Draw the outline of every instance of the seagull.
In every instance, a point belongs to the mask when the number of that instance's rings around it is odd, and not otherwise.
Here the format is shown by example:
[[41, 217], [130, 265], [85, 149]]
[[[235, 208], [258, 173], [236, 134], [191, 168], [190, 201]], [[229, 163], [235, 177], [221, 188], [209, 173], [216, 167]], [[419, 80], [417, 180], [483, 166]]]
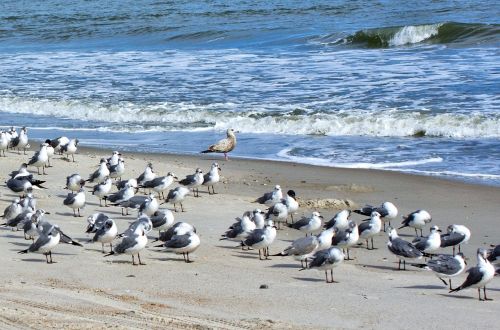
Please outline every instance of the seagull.
[[202, 151], [201, 153], [213, 153], [211, 152], [220, 153], [224, 153], [225, 161], [226, 159], [227, 162], [228, 158], [227, 154], [233, 150], [236, 146], [237, 143], [234, 129], [231, 128], [226, 131], [227, 138], [220, 140], [215, 144], [209, 146], [207, 150]]
[[176, 204], [180, 204], [182, 212], [186, 212], [185, 211], [183, 207], [182, 202], [186, 196], [189, 192], [189, 189], [181, 186], [174, 189], [170, 190], [165, 201], [167, 203], [172, 203], [174, 206], [174, 211], [177, 212], [176, 205]]
[[4, 157], [6, 157], [5, 150], [7, 150], [9, 146], [10, 142], [10, 140], [6, 132], [2, 131], [0, 131], [0, 156], [3, 154]]
[[440, 233], [441, 231], [438, 226], [432, 226], [430, 229], [430, 235], [427, 237], [418, 237], [413, 240], [415, 247], [422, 252], [428, 254], [433, 252], [440, 248], [441, 244], [441, 238]]
[[192, 225], [188, 223], [184, 222], [177, 222], [171, 227], [166, 231], [160, 233], [159, 238], [154, 241], [161, 241], [165, 242], [170, 240], [171, 239], [176, 235], [183, 235], [190, 232], [195, 232], [196, 234], [196, 228]]
[[454, 224], [447, 226], [447, 233], [441, 235], [441, 246], [442, 248], [446, 247], [453, 246], [453, 254], [455, 254], [455, 246], [458, 245], [459, 254], [461, 251], [461, 244], [467, 243], [469, 241], [471, 234], [470, 230], [466, 226]]
[[52, 165], [50, 163], [50, 159], [54, 156], [55, 152], [55, 151], [51, 144], [51, 140], [46, 138], [45, 143], [47, 146], [47, 154], [48, 158], [47, 163], [47, 167], [52, 167]]
[[403, 216], [403, 219], [402, 226], [397, 229], [401, 229], [407, 227], [411, 227], [415, 229], [415, 234], [418, 235], [417, 230], [418, 228], [420, 231], [420, 236], [424, 236], [422, 234], [422, 230], [426, 224], [431, 222], [432, 218], [430, 214], [425, 210], [418, 210], [414, 212], [413, 212], [406, 216]]
[[110, 166], [108, 162], [108, 168], [110, 172], [110, 177], [116, 179], [121, 179], [121, 177], [125, 172], [125, 161], [121, 158], [119, 158], [117, 164], [111, 165]]
[[[132, 265], [145, 265], [140, 258], [140, 252], [146, 247], [147, 241], [147, 237], [143, 228], [138, 226], [138, 231], [129, 236], [125, 236], [119, 244], [115, 246], [113, 250], [104, 257], [116, 254], [127, 254], [132, 255]], [[135, 263], [134, 255], [137, 255], [139, 263]]]
[[32, 174], [27, 170], [28, 164], [26, 163], [22, 163], [20, 166], [18, 171], [13, 171], [9, 174], [10, 178], [19, 179], [21, 179], [32, 176]]
[[380, 218], [380, 214], [376, 211], [373, 211], [369, 220], [361, 223], [358, 227], [359, 237], [366, 240], [366, 244], [368, 251], [369, 249], [368, 241], [370, 238], [372, 247], [371, 250], [375, 249], [373, 241], [373, 237], [379, 233], [380, 233], [382, 227], [382, 223]]
[[143, 173], [136, 179], [138, 186], [140, 186], [144, 185], [145, 182], [150, 181], [156, 178], [156, 173], [154, 173], [152, 163], [148, 163]]
[[357, 243], [359, 239], [359, 234], [358, 230], [357, 225], [354, 221], [349, 221], [349, 227], [344, 231], [340, 231], [333, 237], [332, 242], [332, 246], [338, 246], [342, 248], [342, 249], [346, 249], [347, 255], [347, 260], [351, 260], [349, 252], [349, 248]]
[[100, 242], [102, 245], [102, 253], [105, 253], [104, 248], [104, 244], [108, 244], [109, 242], [110, 248], [110, 252], [114, 251], [113, 250], [112, 241], [116, 238], [118, 231], [117, 227], [114, 221], [113, 220], [108, 218], [104, 223], [95, 233], [94, 237], [92, 238], [92, 242]]
[[250, 212], [246, 212], [241, 218], [237, 218], [238, 221], [230, 226], [228, 230], [221, 236], [220, 240], [224, 240], [228, 239], [232, 240], [239, 241], [246, 239], [251, 232], [256, 229], [256, 225], [250, 218], [251, 214]]
[[121, 157], [121, 153], [118, 151], [113, 151], [112, 156], [108, 158], [107, 157], [107, 161], [108, 167], [110, 167], [118, 164], [119, 160]]
[[334, 227], [341, 231], [347, 229], [349, 226], [349, 218], [351, 214], [351, 210], [342, 210], [337, 213], [336, 213], [332, 219], [325, 223], [324, 227], [327, 229]]
[[278, 230], [280, 227], [281, 222], [286, 222], [286, 221], [288, 217], [288, 210], [286, 206], [283, 202], [280, 201], [269, 208], [267, 213], [265, 219], [272, 220], [278, 223]]
[[68, 193], [67, 197], [64, 199], [63, 204], [73, 209], [74, 217], [76, 217], [76, 211], [74, 210], [78, 210], [78, 217], [82, 216], [80, 215], [80, 209], [84, 207], [86, 202], [85, 191], [82, 186], [82, 188], [76, 193], [72, 193], [72, 192]]
[[23, 208], [21, 204], [21, 199], [17, 197], [5, 208], [3, 215], [0, 217], [3, 217], [5, 221], [9, 221], [9, 220], [13, 219], [23, 211]]
[[198, 187], [202, 185], [204, 181], [203, 171], [199, 168], [195, 169], [195, 173], [191, 175], [187, 175], [184, 179], [180, 180], [179, 183], [185, 186], [193, 189], [193, 194], [195, 197], [199, 197], [199, 192]]
[[[330, 248], [322, 250], [317, 251], [310, 259], [308, 267], [299, 270], [312, 269], [319, 269], [325, 271], [326, 283], [336, 283], [333, 278], [333, 268], [337, 266], [342, 263], [345, 257], [343, 252], [339, 249], [335, 247], [330, 247]], [[331, 280], [328, 279], [328, 269], [330, 270]]]
[[186, 263], [193, 262], [189, 258], [189, 254], [195, 251], [199, 247], [200, 243], [200, 237], [194, 232], [192, 231], [182, 235], [174, 235], [171, 239], [167, 241], [163, 244], [156, 247], [165, 247], [167, 251], [172, 251], [178, 254], [183, 254], [183, 258]]
[[[38, 233], [41, 235], [47, 235], [52, 229], [50, 228], [54, 227], [57, 232], [59, 232], [60, 236], [60, 243], [62, 243], [83, 247], [83, 245], [70, 237], [63, 232], [58, 225], [54, 225], [44, 219], [39, 221], [37, 228]], [[48, 212], [44, 213], [47, 214]]]
[[296, 199], [296, 194], [294, 190], [288, 190], [286, 195], [284, 199], [284, 204], [286, 205], [288, 214], [290, 216], [292, 224], [294, 222], [293, 215], [298, 209], [299, 205]]
[[498, 245], [489, 251], [489, 253], [488, 260], [493, 263], [500, 263], [500, 245]]
[[101, 182], [107, 178], [110, 174], [110, 172], [107, 166], [107, 163], [105, 158], [100, 159], [100, 164], [97, 170], [92, 173], [86, 181], [89, 182]]
[[54, 139], [51, 139], [51, 145], [54, 149], [54, 150], [59, 152], [62, 155], [61, 148], [66, 145], [70, 142], [69, 138], [65, 137], [66, 136], [62, 136]]
[[301, 266], [304, 267], [304, 261], [307, 269], [308, 256], [309, 258], [318, 248], [320, 244], [317, 236], [305, 236], [307, 237], [302, 237], [295, 240], [286, 248], [281, 252], [272, 256], [293, 256], [297, 260], [301, 262]]
[[122, 201], [118, 203], [113, 203], [112, 205], [116, 206], [120, 206], [122, 209], [122, 215], [129, 215], [128, 210], [129, 208], [136, 209], [140, 209], [141, 205], [142, 205], [147, 201], [149, 197], [145, 196], [134, 196], [126, 200]]
[[265, 218], [264, 216], [266, 213], [257, 208], [252, 211], [252, 213], [251, 220], [254, 222], [257, 229], [261, 229], [264, 228], [265, 222]]
[[388, 230], [389, 239], [387, 243], [387, 246], [390, 252], [394, 254], [399, 260], [398, 270], [401, 270], [401, 261], [403, 261], [403, 269], [406, 270], [406, 259], [421, 259], [423, 255], [421, 251], [416, 248], [413, 244], [402, 239], [397, 235], [396, 229], [389, 227]]
[[110, 203], [118, 205], [119, 204], [130, 199], [131, 198], [135, 195], [135, 188], [134, 188], [128, 183], [126, 183], [124, 187], [120, 190], [119, 191], [112, 194], [108, 195], [107, 199]]
[[256, 229], [249, 233], [246, 239], [241, 242], [241, 246], [245, 246], [250, 247], [254, 249], [258, 249], [259, 253], [259, 260], [263, 260], [261, 256], [261, 249], [263, 252], [265, 259], [269, 259], [269, 247], [274, 241], [276, 237], [276, 227], [274, 226], [272, 221], [268, 220], [267, 224], [265, 225], [263, 229]]
[[[462, 273], [465, 269], [466, 264], [463, 253], [459, 253], [456, 255], [437, 255], [436, 259], [429, 260], [426, 264], [410, 264], [413, 266], [421, 268], [428, 270], [433, 271], [440, 280], [452, 290], [451, 277], [454, 277]], [[448, 284], [443, 278], [443, 277], [448, 278]]]
[[[45, 233], [41, 233], [35, 242], [30, 245], [27, 249], [17, 252], [23, 254], [30, 252], [38, 252], [43, 253], [46, 257], [46, 263], [53, 263], [51, 250], [60, 242], [61, 237], [60, 233], [53, 224], [50, 229]], [[48, 260], [50, 255], [50, 261]]]
[[152, 216], [159, 208], [159, 204], [157, 199], [156, 198], [154, 193], [150, 193], [146, 199], [139, 207], [139, 213], [142, 213], [147, 215], [148, 216]]
[[93, 214], [87, 218], [88, 225], [86, 229], [86, 233], [94, 233], [102, 227], [106, 221], [106, 220], [110, 219], [108, 216], [103, 213], [99, 212]]
[[132, 179], [124, 180], [118, 180], [115, 184], [118, 190], [125, 188], [126, 184], [135, 189], [136, 188], [138, 188], [138, 184], [136, 179], [134, 178], [130, 178]]
[[256, 199], [255, 202], [257, 202], [261, 204], [265, 204], [266, 206], [270, 207], [279, 202], [280, 202], [283, 197], [282, 190], [280, 186], [276, 185], [273, 190], [274, 191], [265, 193], [264, 195]]
[[148, 216], [144, 215], [141, 214], [135, 221], [131, 223], [127, 229], [122, 233], [117, 236], [121, 237], [130, 236], [141, 234], [140, 233], [142, 229], [144, 231], [146, 236], [153, 228], [152, 222], [151, 220]]
[[361, 215], [370, 216], [372, 211], [377, 211], [381, 215], [381, 219], [384, 225], [384, 232], [386, 228], [385, 222], [389, 222], [389, 226], [391, 225], [390, 221], [396, 218], [398, 214], [398, 208], [392, 203], [387, 201], [382, 203], [379, 207], [375, 207], [368, 205], [360, 209], [352, 211]]
[[23, 127], [20, 132], [18, 136], [12, 139], [10, 145], [11, 148], [17, 148], [18, 150], [18, 154], [20, 154], [20, 149], [23, 149], [23, 153], [26, 154], [26, 148], [29, 148], [28, 140], [27, 129], [26, 127]]
[[85, 182], [79, 174], [72, 174], [66, 178], [66, 185], [65, 189], [67, 189], [73, 192], [75, 192], [79, 190], [85, 183]]
[[35, 211], [30, 208], [26, 208], [28, 209], [25, 209], [20, 213], [16, 216], [8, 220], [0, 225], [5, 226], [11, 227], [12, 231], [13, 231], [17, 230], [15, 229], [23, 226], [20, 225], [29, 220], [30, 220]]
[[24, 238], [27, 240], [31, 239], [34, 243], [34, 237], [39, 235], [38, 229], [38, 225], [42, 220], [42, 219], [45, 214], [49, 214], [49, 212], [45, 212], [43, 209], [39, 209], [34, 213], [33, 213], [29, 219], [25, 219], [22, 224], [22, 228], [24, 232]]
[[43, 143], [45, 144], [42, 144], [39, 151], [35, 152], [35, 153], [32, 158], [28, 161], [28, 165], [31, 165], [37, 167], [38, 175], [40, 175], [40, 173], [39, 168], [42, 167], [42, 173], [45, 174], [45, 168], [48, 161], [47, 144]]
[[296, 222], [292, 224], [287, 224], [288, 227], [296, 229], [306, 233], [306, 237], [308, 234], [312, 234], [312, 232], [318, 231], [322, 226], [323, 215], [322, 217], [320, 214], [321, 213], [314, 211], [310, 217], [305, 217]]
[[[464, 283], [454, 289], [450, 290], [450, 293], [453, 292], [459, 291], [468, 287], [477, 288], [480, 301], [487, 300], [493, 300], [486, 297], [486, 284], [492, 280], [495, 275], [495, 269], [494, 267], [487, 258], [488, 253], [486, 249], [479, 248], [477, 251], [477, 266], [467, 269], [468, 275]], [[480, 288], [483, 287], [484, 299], [481, 299], [481, 293]]]
[[[203, 176], [204, 179], [202, 184], [208, 187], [208, 191], [209, 195], [212, 194], [216, 194], [214, 188], [215, 185], [220, 181], [220, 177], [219, 172], [221, 171], [220, 167], [218, 163], [214, 162], [215, 163], [212, 163], [210, 171]], [[210, 187], [212, 188], [212, 192], [210, 191]]]
[[151, 189], [157, 193], [159, 194], [160, 198], [164, 198], [164, 192], [174, 181], [175, 180], [173, 179], [178, 180], [177, 176], [173, 173], [172, 172], [168, 172], [166, 176], [158, 177], [152, 180], [144, 182], [145, 183], [141, 185], [141, 188], [144, 188]]
[[157, 210], [154, 214], [151, 215], [150, 219], [152, 223], [153, 229], [157, 229], [159, 232], [164, 231], [170, 228], [174, 223], [174, 216], [172, 212], [167, 209]]
[[12, 178], [7, 181], [7, 187], [12, 191], [20, 195], [24, 195], [32, 191], [34, 187], [46, 189], [42, 185], [45, 181], [34, 179], [31, 175], [27, 177], [22, 177], [19, 179]]
[[77, 146], [79, 142], [79, 140], [77, 139], [71, 139], [68, 143], [62, 146], [61, 146], [60, 150], [61, 154], [66, 153], [68, 161], [69, 161], [69, 155], [72, 155], [72, 161], [75, 162], [74, 155], [77, 151]]
[[109, 194], [112, 188], [112, 179], [108, 176], [104, 181], [94, 186], [93, 189], [92, 194], [98, 197], [99, 199], [100, 205], [101, 207], [103, 198], [105, 202], [105, 206], [107, 206], [107, 197]]

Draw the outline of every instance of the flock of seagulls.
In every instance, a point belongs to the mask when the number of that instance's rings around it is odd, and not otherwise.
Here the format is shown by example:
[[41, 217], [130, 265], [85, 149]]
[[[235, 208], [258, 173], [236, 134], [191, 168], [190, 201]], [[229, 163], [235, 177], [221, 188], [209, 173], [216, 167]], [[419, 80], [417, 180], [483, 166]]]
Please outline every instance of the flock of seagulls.
[[[488, 300], [485, 287], [495, 276], [496, 270], [494, 264], [500, 263], [500, 245], [488, 251], [481, 248], [477, 250], [477, 265], [468, 269], [468, 276], [462, 284], [453, 288], [450, 280], [466, 270], [466, 259], [459, 247], [470, 240], [471, 232], [465, 225], [450, 224], [444, 234], [437, 225], [433, 225], [428, 236], [423, 236], [423, 229], [433, 221], [429, 212], [421, 209], [404, 216], [399, 229], [412, 228], [415, 232], [415, 238], [410, 242], [399, 237], [397, 231], [392, 225], [398, 217], [398, 209], [392, 202], [386, 201], [377, 206], [368, 205], [354, 210], [341, 210], [327, 221], [317, 210], [299, 219], [293, 217], [299, 209], [299, 204], [294, 190], [288, 190], [285, 195], [280, 185], [275, 185], [273, 190], [265, 193], [254, 200], [260, 207], [245, 211], [221, 236], [220, 240], [229, 240], [239, 243], [233, 247], [245, 250], [258, 250], [259, 260], [265, 260], [272, 256], [291, 257], [300, 262], [299, 270], [315, 269], [324, 271], [326, 283], [335, 283], [332, 269], [351, 259], [350, 253], [352, 248], [366, 244], [366, 250], [375, 250], [374, 238], [381, 235], [382, 230], [388, 234], [387, 248], [399, 261], [397, 270], [406, 270], [406, 260], [411, 266], [431, 271], [453, 292], [470, 287], [478, 288], [479, 300]], [[148, 236], [155, 228], [158, 232], [155, 247], [182, 255], [185, 262], [192, 262], [189, 255], [197, 250], [201, 243], [197, 230], [193, 225], [185, 222], [175, 222], [174, 212], [186, 212], [183, 203], [187, 196], [200, 197], [199, 189], [206, 186], [209, 195], [216, 194], [215, 187], [221, 180], [219, 163], [214, 162], [205, 174], [201, 168], [196, 168], [194, 173], [180, 179], [171, 171], [160, 177], [149, 162], [143, 171], [137, 178], [123, 179], [126, 173], [125, 160], [120, 152], [116, 151], [108, 158], [102, 158], [93, 173], [75, 173], [67, 177], [64, 189], [69, 191], [60, 204], [72, 210], [73, 217], [81, 217], [81, 210], [87, 203], [89, 191], [98, 199], [100, 206], [120, 207], [122, 215], [127, 216], [130, 209], [137, 211], [137, 216], [124, 231], [120, 232], [117, 222], [103, 212], [95, 212], [87, 218], [88, 225], [85, 232], [93, 237], [86, 243], [101, 243], [101, 250], [105, 257], [125, 254], [131, 256], [133, 265], [145, 265], [140, 256], [148, 243]], [[52, 250], [60, 243], [84, 246], [65, 234], [59, 226], [50, 222], [46, 216], [51, 214], [38, 207], [34, 192], [38, 189], [45, 189], [43, 180], [28, 171], [28, 167], [36, 168], [39, 176], [47, 175], [46, 168], [51, 166], [49, 161], [56, 152], [72, 156], [72, 161], [77, 150], [78, 140], [64, 137], [46, 140], [29, 160], [11, 173], [6, 185], [11, 192], [17, 195], [5, 209], [3, 215], [3, 225], [16, 230], [23, 230], [25, 239], [32, 240], [32, 245], [18, 253], [40, 253], [44, 255], [47, 263], [53, 263]], [[8, 148], [26, 151], [29, 147], [26, 128], [22, 128], [18, 135], [11, 130], [1, 132], [0, 156]], [[270, 248], [276, 240], [282, 226], [304, 234], [293, 242], [281, 252], [271, 255]], [[205, 152], [222, 152], [225, 157], [237, 145], [234, 130], [228, 129], [227, 138], [211, 146]], [[453, 247], [453, 254], [441, 254], [439, 249]], [[357, 222], [351, 218], [353, 214], [369, 217]], [[165, 204], [171, 204], [173, 209], [161, 208]], [[415, 262], [425, 258], [423, 263]]]

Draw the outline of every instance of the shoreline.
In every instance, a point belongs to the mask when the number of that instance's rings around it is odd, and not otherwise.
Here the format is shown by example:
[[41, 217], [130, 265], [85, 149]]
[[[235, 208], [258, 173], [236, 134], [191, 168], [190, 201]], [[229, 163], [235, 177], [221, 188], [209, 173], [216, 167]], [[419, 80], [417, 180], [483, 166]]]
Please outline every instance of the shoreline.
[[[98, 211], [110, 214], [122, 232], [138, 213], [132, 209], [129, 216], [122, 216], [118, 207], [99, 207], [99, 200], [90, 194], [91, 184], [87, 184], [87, 205], [82, 211], [83, 218], [74, 218], [70, 209], [61, 204], [67, 193], [63, 188], [67, 174], [80, 173], [84, 179], [95, 170], [101, 157], [111, 155], [110, 149], [80, 147], [74, 163], [55, 156], [44, 179], [48, 189], [35, 191], [39, 207], [51, 212], [46, 218], [60, 225], [64, 232], [84, 244], [83, 248], [59, 244], [54, 250], [54, 265], [48, 265], [41, 254], [16, 254], [30, 244], [22, 239], [22, 233], [0, 227], [0, 261], [3, 265], [0, 276], [6, 280], [0, 287], [0, 300], [3, 306], [0, 323], [9, 328], [35, 326], [75, 328], [105, 328], [111, 325], [120, 328], [203, 327], [227, 329], [246, 328], [390, 328], [410, 328], [425, 315], [426, 322], [439, 324], [448, 329], [488, 326], [497, 321], [500, 284], [497, 277], [488, 286], [488, 295], [494, 302], [477, 302], [477, 290], [469, 289], [451, 294], [433, 274], [409, 266], [407, 272], [397, 272], [396, 258], [386, 250], [387, 234], [381, 233], [375, 237], [375, 251], [367, 251], [363, 246], [352, 248], [351, 255], [355, 260], [345, 262], [334, 269], [335, 284], [325, 284], [323, 271], [299, 271], [300, 263], [288, 257], [273, 257], [267, 261], [258, 261], [257, 251], [240, 251], [237, 242], [218, 240], [230, 224], [245, 211], [264, 206], [252, 202], [279, 183], [286, 190], [295, 189], [301, 205], [296, 217], [306, 216], [316, 209], [328, 220], [344, 205], [324, 202], [331, 200], [349, 202], [349, 208], [391, 200], [398, 206], [400, 214], [393, 225], [398, 225], [402, 216], [422, 207], [432, 213], [433, 223], [445, 230], [448, 224], [457, 223], [467, 225], [472, 231], [471, 241], [461, 248], [469, 259], [469, 266], [475, 265], [476, 248], [499, 243], [500, 233], [497, 223], [500, 188], [449, 181], [437, 178], [376, 170], [334, 168], [284, 162], [230, 158], [227, 162], [219, 155], [178, 155], [123, 152], [126, 169], [124, 178], [137, 177], [149, 161], [160, 176], [172, 171], [181, 179], [199, 167], [206, 171], [214, 160], [221, 164], [223, 180], [215, 189], [218, 194], [209, 196], [205, 189], [200, 189], [200, 198], [188, 197], [184, 203], [186, 213], [175, 213], [175, 221], [185, 221], [194, 224], [200, 234], [201, 246], [192, 256], [193, 263], [187, 264], [177, 255], [153, 248], [157, 231], [151, 231], [148, 246], [140, 256], [147, 266], [132, 266], [130, 255], [103, 257], [99, 245], [86, 243], [92, 237], [84, 233], [87, 216]], [[271, 255], [280, 252], [303, 233], [285, 227], [271, 247]], [[8, 157], [0, 159], [2, 178], [32, 156], [32, 150], [26, 156], [8, 152]], [[14, 195], [2, 184], [0, 208], [5, 208]], [[399, 230], [401, 238], [411, 241], [412, 229]], [[419, 308], [419, 312], [407, 314], [409, 300]], [[452, 280], [455, 286], [466, 278], [463, 274]], [[364, 217], [353, 214], [352, 219], [359, 223]], [[259, 289], [264, 283], [269, 289]]]

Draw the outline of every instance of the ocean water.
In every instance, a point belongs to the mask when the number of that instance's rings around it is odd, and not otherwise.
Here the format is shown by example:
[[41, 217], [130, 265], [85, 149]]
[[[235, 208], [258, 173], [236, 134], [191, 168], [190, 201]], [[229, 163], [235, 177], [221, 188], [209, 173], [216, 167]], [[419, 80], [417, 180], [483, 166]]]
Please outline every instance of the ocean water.
[[238, 146], [232, 154], [241, 157], [282, 160], [339, 167], [381, 169], [437, 176], [489, 185], [500, 185], [500, 7], [497, 1], [343, 1], [161, 1], [157, 0], [111, 1], [24, 1], [4, 0], [0, 5], [0, 128], [28, 126], [30, 138], [39, 140], [63, 135], [79, 138], [82, 145], [127, 150], [195, 154], [222, 137], [229, 126], [238, 130]]

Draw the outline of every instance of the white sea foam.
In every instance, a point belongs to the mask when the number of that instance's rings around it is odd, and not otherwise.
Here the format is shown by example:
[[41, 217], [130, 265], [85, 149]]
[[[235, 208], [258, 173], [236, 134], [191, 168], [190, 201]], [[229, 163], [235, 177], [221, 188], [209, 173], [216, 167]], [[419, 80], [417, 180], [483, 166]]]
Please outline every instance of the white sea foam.
[[235, 128], [242, 132], [253, 133], [300, 135], [353, 136], [378, 136], [399, 137], [419, 135], [459, 138], [500, 138], [500, 114], [476, 112], [467, 114], [455, 113], [433, 113], [429, 111], [368, 110], [339, 111], [328, 113], [314, 113], [294, 114], [287, 110], [280, 113], [271, 113], [266, 109], [250, 111], [236, 111], [237, 106], [231, 103], [203, 105], [184, 103], [170, 103], [166, 102], [153, 105], [141, 106], [130, 103], [122, 103], [109, 105], [71, 101], [30, 100], [4, 96], [0, 101], [0, 111], [21, 114], [29, 114], [103, 123], [100, 129], [104, 131], [124, 131], [137, 132], [160, 131], [201, 131], [210, 129], [223, 130], [229, 127]]
[[389, 46], [401, 46], [411, 44], [415, 44], [426, 40], [438, 34], [439, 33], [439, 29], [443, 24], [442, 22], [438, 24], [427, 25], [409, 26], [405, 26], [398, 31], [389, 41]]

